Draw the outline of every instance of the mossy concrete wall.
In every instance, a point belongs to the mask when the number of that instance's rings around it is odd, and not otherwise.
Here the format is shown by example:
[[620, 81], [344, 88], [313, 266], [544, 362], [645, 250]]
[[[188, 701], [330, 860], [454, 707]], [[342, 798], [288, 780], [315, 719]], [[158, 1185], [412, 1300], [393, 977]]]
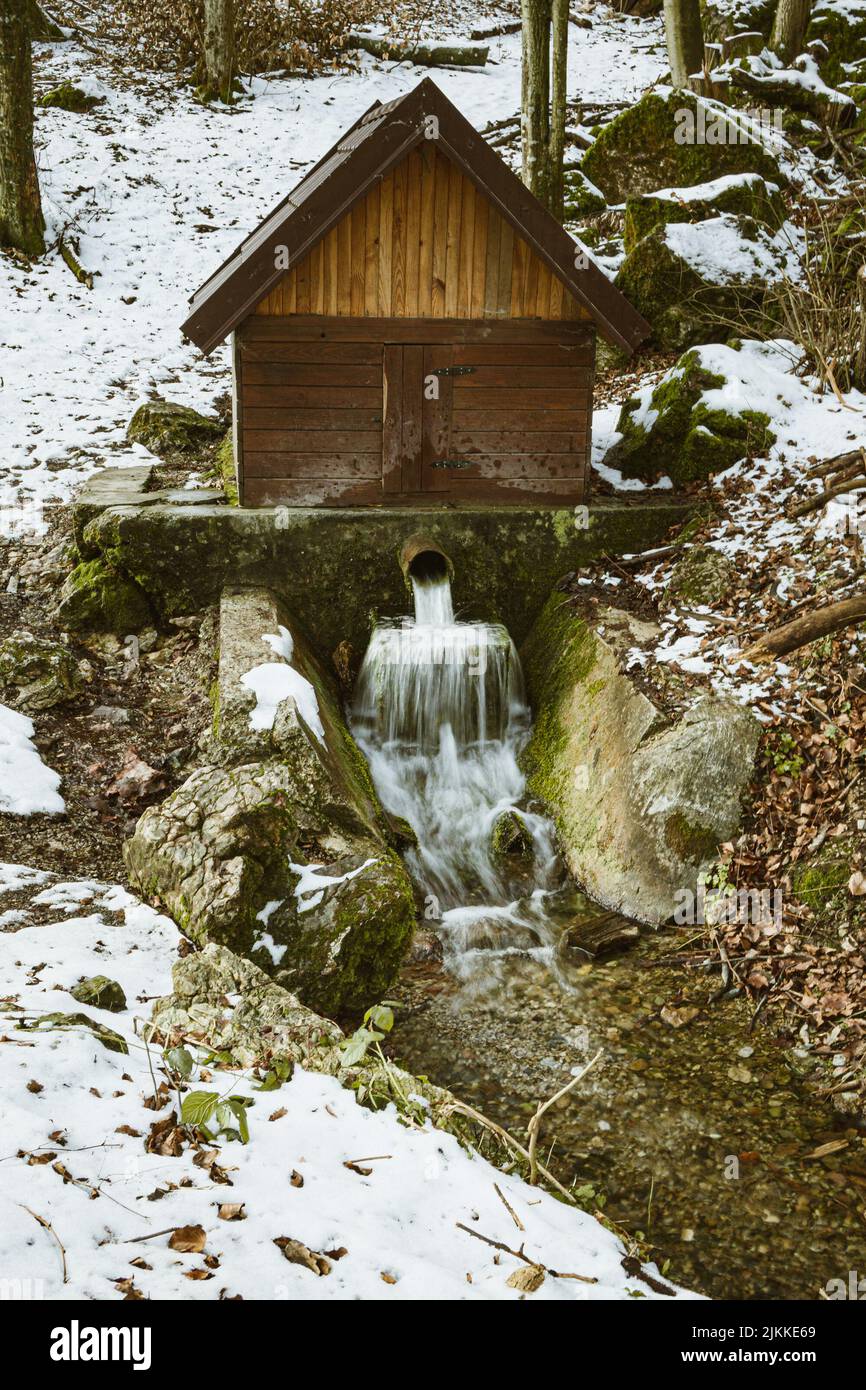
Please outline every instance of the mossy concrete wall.
[[669, 499], [643, 503], [601, 502], [588, 508], [494, 507], [408, 509], [250, 509], [210, 504], [178, 506], [171, 502], [111, 506], [94, 516], [91, 511], [79, 533], [83, 559], [98, 559], [120, 580], [134, 580], [160, 619], [189, 614], [217, 602], [225, 584], [258, 584], [274, 589], [300, 621], [317, 653], [326, 659], [343, 639], [362, 652], [377, 616], [411, 615], [413, 602], [400, 565], [400, 554], [411, 535], [422, 532], [443, 549], [453, 564], [454, 606], [460, 617], [504, 622], [517, 642], [523, 641], [557, 579], [600, 555], [632, 553], [659, 543], [673, 526], [688, 518], [689, 506]]

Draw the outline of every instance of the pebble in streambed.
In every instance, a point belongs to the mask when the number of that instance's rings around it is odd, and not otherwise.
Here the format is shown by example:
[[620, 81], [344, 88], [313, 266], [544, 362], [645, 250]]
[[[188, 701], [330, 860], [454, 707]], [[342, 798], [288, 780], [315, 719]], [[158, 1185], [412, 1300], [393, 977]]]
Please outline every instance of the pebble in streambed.
[[[827, 1076], [812, 1057], [779, 1042], [772, 1027], [749, 1028], [752, 1009], [739, 999], [707, 1004], [718, 987], [718, 977], [685, 972], [662, 963], [685, 939], [672, 931], [647, 932], [629, 953], [608, 961], [569, 968], [559, 983], [545, 964], [526, 957], [490, 954], [486, 971], [480, 962], [470, 985], [460, 984], [433, 961], [406, 967], [395, 998], [403, 1000], [390, 1051], [402, 1064], [449, 1088], [521, 1137], [540, 1099], [546, 1099], [601, 1045], [605, 1056], [573, 1094], [563, 1099], [545, 1120], [541, 1149], [556, 1141], [550, 1165], [561, 1181], [583, 1188], [583, 1203], [592, 1209], [595, 1193], [603, 1195], [607, 1215], [653, 1243], [671, 1278], [719, 1299], [815, 1299], [833, 1278], [847, 1279], [849, 1269], [866, 1270], [866, 1134], [849, 1128], [818, 1093]], [[841, 1145], [825, 1156], [809, 1157], [831, 1139]]]

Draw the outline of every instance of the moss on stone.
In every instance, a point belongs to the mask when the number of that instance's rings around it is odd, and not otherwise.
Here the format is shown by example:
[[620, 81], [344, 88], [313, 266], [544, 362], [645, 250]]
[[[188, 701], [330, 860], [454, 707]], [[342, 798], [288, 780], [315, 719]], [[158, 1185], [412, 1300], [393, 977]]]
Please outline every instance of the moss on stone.
[[524, 820], [517, 811], [510, 809], [498, 816], [492, 830], [490, 840], [491, 855], [494, 860], [500, 862], [513, 858], [523, 858], [533, 855], [533, 840]]
[[[866, 81], [866, 8], [857, 14], [853, 8], [823, 7], [820, 3], [815, 6], [807, 31], [807, 43], [819, 38], [826, 48], [828, 53], [819, 57], [818, 63], [821, 76], [831, 87], [852, 81]], [[851, 72], [852, 66], [863, 70]]]
[[568, 222], [596, 213], [604, 211], [607, 205], [604, 196], [590, 183], [582, 169], [570, 169], [565, 171], [564, 182], [565, 186], [564, 205], [564, 217]]
[[681, 812], [676, 812], [667, 819], [664, 832], [665, 841], [673, 852], [681, 859], [699, 866], [716, 855], [718, 847], [718, 841], [712, 830], [698, 823], [693, 823]]
[[665, 608], [684, 603], [688, 606], [713, 606], [722, 601], [730, 591], [736, 578], [736, 570], [732, 562], [719, 551], [709, 546], [695, 545], [686, 550], [676, 563], [665, 589], [663, 604]]
[[605, 462], [627, 476], [653, 482], [659, 476], [668, 475], [676, 485], [701, 480], [728, 467], [749, 453], [765, 453], [775, 440], [766, 415], [748, 410], [735, 414], [707, 407], [701, 399], [705, 392], [724, 386], [724, 377], [706, 370], [697, 351], [688, 351], [656, 386], [650, 398], [651, 422], [648, 426], [634, 420], [642, 402], [635, 396], [624, 402], [616, 427], [622, 437], [606, 455]]
[[226, 432], [217, 451], [217, 467], [220, 482], [230, 504], [236, 506], [240, 503], [234, 454], [233, 433], [231, 429]]
[[583, 683], [594, 666], [596, 658], [596, 639], [583, 620], [576, 617], [560, 593], [554, 592], [549, 598], [521, 652], [521, 658], [528, 685], [532, 692], [535, 714], [532, 736], [521, 757], [521, 766], [533, 791], [551, 806], [559, 805], [568, 773], [562, 756], [568, 742], [567, 724], [560, 717], [562, 703], [570, 698], [575, 685]]
[[305, 1005], [333, 1019], [356, 1015], [383, 997], [394, 982], [417, 920], [411, 883], [401, 860], [393, 851], [383, 850], [373, 862], [340, 886], [333, 899], [314, 911], [299, 913], [288, 951], [293, 965], [286, 971], [277, 971], [276, 979], [299, 996]]
[[127, 1007], [126, 995], [119, 983], [103, 975], [82, 979], [70, 992], [72, 997], [78, 1002], [87, 1004], [93, 1007], [113, 1012], [123, 1012]]
[[38, 105], [44, 108], [54, 108], [80, 114], [85, 113], [104, 102], [104, 98], [90, 96], [67, 80], [43, 95], [39, 100]]
[[88, 1030], [107, 1050], [128, 1055], [128, 1046], [124, 1038], [112, 1029], [82, 1013], [68, 1013], [56, 1011], [16, 1024], [18, 1029], [30, 1031], [46, 1031], [81, 1028]]
[[206, 417], [191, 408], [163, 400], [158, 400], [145, 403], [137, 409], [127, 429], [127, 436], [130, 441], [139, 443], [158, 456], [194, 452], [204, 444], [215, 442], [223, 437], [224, 427], [218, 420]]
[[776, 231], [784, 219], [784, 205], [780, 193], [757, 174], [704, 198], [691, 197], [686, 201], [670, 198], [662, 199], [653, 194], [627, 198], [624, 229], [624, 245], [628, 255], [639, 242], [657, 227], [672, 223], [695, 222], [726, 212], [747, 216]]
[[844, 912], [849, 904], [847, 885], [851, 872], [852, 846], [850, 840], [835, 840], [825, 843], [813, 858], [799, 862], [791, 871], [791, 884], [793, 893], [816, 915]]
[[55, 613], [56, 620], [61, 628], [88, 631], [94, 630], [126, 634], [154, 624], [154, 613], [146, 595], [138, 584], [115, 569], [103, 559], [97, 558], [78, 563], [63, 584]]
[[666, 97], [652, 91], [607, 124], [583, 158], [581, 167], [586, 177], [600, 189], [609, 203], [623, 203], [628, 198], [650, 193], [662, 187], [685, 187], [707, 182], [724, 174], [755, 172], [778, 184], [786, 183], [775, 160], [758, 144], [727, 143], [723, 144], [693, 143], [683, 142], [684, 120], [676, 113], [688, 110], [694, 118], [699, 100], [692, 94], [676, 90]]

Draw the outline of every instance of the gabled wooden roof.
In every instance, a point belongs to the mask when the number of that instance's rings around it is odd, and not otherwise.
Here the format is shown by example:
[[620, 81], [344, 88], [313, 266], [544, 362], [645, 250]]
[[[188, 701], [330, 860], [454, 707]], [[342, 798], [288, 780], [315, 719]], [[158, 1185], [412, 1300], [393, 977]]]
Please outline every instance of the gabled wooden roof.
[[[592, 262], [584, 269], [575, 268], [577, 244], [429, 78], [421, 81], [411, 92], [387, 104], [374, 103], [192, 297], [190, 313], [182, 330], [207, 355], [242, 322], [290, 269], [366, 194], [372, 185], [429, 136], [435, 119], [437, 147], [466, 174], [590, 313], [606, 340], [630, 352], [650, 333], [650, 326]], [[277, 269], [278, 248], [288, 248], [288, 258], [283, 254]]]

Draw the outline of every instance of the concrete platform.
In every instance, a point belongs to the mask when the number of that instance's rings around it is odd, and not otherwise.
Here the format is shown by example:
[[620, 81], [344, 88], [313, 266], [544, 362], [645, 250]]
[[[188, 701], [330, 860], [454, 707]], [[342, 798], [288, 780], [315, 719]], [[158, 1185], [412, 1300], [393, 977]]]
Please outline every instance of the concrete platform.
[[502, 621], [520, 644], [557, 580], [602, 554], [623, 555], [656, 545], [691, 512], [690, 504], [668, 498], [645, 501], [602, 500], [586, 507], [431, 506], [422, 510], [394, 508], [292, 508], [252, 509], [230, 506], [212, 491], [148, 492], [149, 469], [122, 469], [124, 477], [100, 475], [84, 486], [75, 506], [75, 532], [83, 559], [100, 559], [114, 572], [139, 583], [160, 619], [191, 613], [217, 602], [226, 583], [252, 583], [273, 588], [305, 629], [315, 650], [326, 658], [343, 639], [363, 651], [376, 617], [412, 614], [411, 596], [399, 562], [402, 549], [412, 537], [423, 536], [444, 551], [452, 563], [455, 612], [466, 620]]

